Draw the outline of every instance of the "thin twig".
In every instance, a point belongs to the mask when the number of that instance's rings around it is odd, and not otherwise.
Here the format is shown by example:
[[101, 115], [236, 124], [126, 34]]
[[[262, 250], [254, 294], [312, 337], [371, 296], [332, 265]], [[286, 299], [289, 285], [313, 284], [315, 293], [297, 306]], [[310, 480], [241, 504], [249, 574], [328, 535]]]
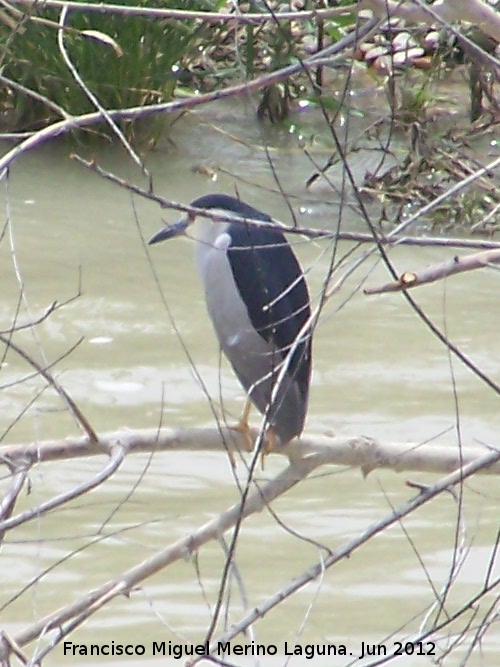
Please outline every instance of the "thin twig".
[[113, 132], [120, 141], [133, 162], [139, 167], [141, 171], [147, 178], [151, 188], [152, 182], [152, 176], [146, 168], [143, 161], [127, 139], [115, 120], [102, 105], [97, 97], [86, 84], [71, 59], [66, 48], [64, 40], [64, 28], [68, 12], [68, 8], [65, 4], [60, 14], [59, 25], [61, 29], [57, 34], [57, 41], [59, 49], [63, 59], [71, 74], [80, 88], [96, 108], [102, 115], [103, 119], [108, 123]]
[[[276, 20], [270, 13], [262, 12], [257, 13], [245, 12], [232, 13], [153, 8], [142, 6], [127, 6], [110, 3], [94, 3], [60, 0], [43, 0], [43, 8], [61, 9], [66, 6], [69, 10], [94, 13], [94, 12], [127, 16], [143, 16], [148, 18], [202, 21], [211, 24], [230, 22], [237, 24], [261, 24]], [[277, 13], [276, 17], [281, 22], [323, 20], [337, 16], [344, 16], [356, 11], [356, 2], [349, 6], [336, 7], [314, 10]], [[40, 8], [39, 0], [10, 0], [10, 4], [15, 5]]]
[[[7, 519], [11, 516], [20, 493], [26, 480], [27, 474], [27, 470], [21, 470], [13, 476], [12, 485], [4, 497], [0, 506], [0, 522]], [[0, 529], [0, 543], [2, 542], [6, 531]]]
[[117, 444], [113, 453], [107, 465], [97, 474], [90, 479], [67, 492], [61, 494], [35, 507], [25, 511], [8, 519], [0, 521], [0, 534], [36, 518], [36, 519], [99, 486], [113, 475], [120, 466], [125, 456], [126, 450], [123, 446]]
[[[299, 235], [311, 239], [330, 239], [334, 238], [344, 241], [350, 241], [365, 244], [374, 244], [373, 234], [365, 233], [334, 231], [286, 225], [278, 221], [268, 222], [259, 220], [243, 219], [230, 214], [201, 209], [177, 202], [145, 189], [118, 176], [102, 168], [93, 160], [87, 160], [76, 154], [72, 154], [72, 158], [101, 177], [136, 195], [158, 204], [162, 208], [205, 217], [217, 222], [235, 222], [241, 224], [257, 225], [262, 229], [276, 230], [294, 235]], [[400, 236], [393, 233], [377, 237], [382, 245], [399, 245], [423, 247], [441, 247], [483, 249], [500, 249], [500, 241], [480, 240], [474, 240], [459, 238], [425, 237]]]
[[0, 341], [4, 343], [7, 348], [11, 348], [40, 374], [46, 381], [63, 399], [66, 403], [84, 431], [86, 432], [90, 440], [97, 443], [97, 437], [89, 422], [80, 409], [68, 393], [47, 369], [43, 367], [22, 348], [4, 335], [0, 334]]

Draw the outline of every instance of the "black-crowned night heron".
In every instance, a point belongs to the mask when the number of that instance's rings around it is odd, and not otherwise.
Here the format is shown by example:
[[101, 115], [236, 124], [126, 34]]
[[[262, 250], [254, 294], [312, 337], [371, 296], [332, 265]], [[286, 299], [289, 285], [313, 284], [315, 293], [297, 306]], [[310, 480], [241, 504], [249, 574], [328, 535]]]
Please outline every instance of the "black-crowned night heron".
[[[149, 245], [183, 234], [194, 221], [192, 236], [196, 242], [196, 258], [205, 292], [207, 308], [221, 347], [252, 402], [267, 419], [283, 446], [302, 432], [307, 411], [311, 369], [310, 299], [303, 273], [294, 252], [282, 233], [242, 222], [217, 222], [200, 215], [190, 215], [173, 225], [165, 227], [150, 239]], [[271, 222], [270, 216], [233, 197], [221, 194], [209, 194], [194, 200], [190, 206], [240, 218]]]

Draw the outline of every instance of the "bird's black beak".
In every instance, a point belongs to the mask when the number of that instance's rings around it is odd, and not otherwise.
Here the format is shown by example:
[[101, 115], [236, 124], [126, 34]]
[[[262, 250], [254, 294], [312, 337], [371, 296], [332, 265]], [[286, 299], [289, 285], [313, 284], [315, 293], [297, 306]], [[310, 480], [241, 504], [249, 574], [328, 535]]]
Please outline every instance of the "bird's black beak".
[[148, 241], [148, 245], [152, 245], [184, 234], [190, 223], [189, 217], [187, 218], [175, 223], [171, 225], [166, 226], [159, 231]]

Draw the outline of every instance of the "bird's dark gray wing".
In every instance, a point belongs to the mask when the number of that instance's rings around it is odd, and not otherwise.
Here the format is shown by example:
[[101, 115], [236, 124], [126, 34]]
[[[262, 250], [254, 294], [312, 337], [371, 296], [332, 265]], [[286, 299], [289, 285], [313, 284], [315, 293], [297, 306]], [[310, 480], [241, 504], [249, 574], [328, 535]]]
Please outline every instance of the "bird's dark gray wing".
[[[297, 259], [292, 249], [283, 235], [277, 231], [268, 230], [249, 225], [234, 223], [226, 230], [231, 238], [228, 255], [236, 284], [245, 303], [253, 326], [265, 340], [274, 344], [284, 359], [310, 316], [310, 301], [307, 286]], [[303, 398], [307, 403], [311, 368], [311, 348], [310, 335], [296, 346], [288, 370], [297, 382]]]

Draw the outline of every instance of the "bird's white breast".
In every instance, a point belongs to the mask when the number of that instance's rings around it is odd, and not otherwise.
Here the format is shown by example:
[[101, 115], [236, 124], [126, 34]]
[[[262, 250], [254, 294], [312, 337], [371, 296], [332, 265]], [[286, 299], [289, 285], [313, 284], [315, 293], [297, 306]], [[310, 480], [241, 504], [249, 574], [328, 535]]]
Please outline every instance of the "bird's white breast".
[[255, 330], [251, 322], [247, 307], [242, 298], [234, 277], [228, 254], [231, 238], [227, 230], [228, 224], [205, 221], [206, 224], [198, 225], [194, 236], [196, 243], [196, 261], [205, 293], [207, 310], [222, 348], [237, 371], [238, 377], [249, 374], [249, 369], [254, 368], [258, 377], [260, 364], [267, 367], [261, 372], [263, 376], [268, 372], [266, 360], [273, 351], [273, 346], [268, 344]]
[[229, 235], [223, 231], [210, 246], [197, 239], [196, 246], [197, 264], [205, 290], [205, 294], [208, 312], [212, 320], [217, 334], [223, 347], [234, 347], [240, 340], [243, 333], [251, 329], [251, 325], [246, 307], [242, 300], [234, 278], [227, 252], [231, 240]]

